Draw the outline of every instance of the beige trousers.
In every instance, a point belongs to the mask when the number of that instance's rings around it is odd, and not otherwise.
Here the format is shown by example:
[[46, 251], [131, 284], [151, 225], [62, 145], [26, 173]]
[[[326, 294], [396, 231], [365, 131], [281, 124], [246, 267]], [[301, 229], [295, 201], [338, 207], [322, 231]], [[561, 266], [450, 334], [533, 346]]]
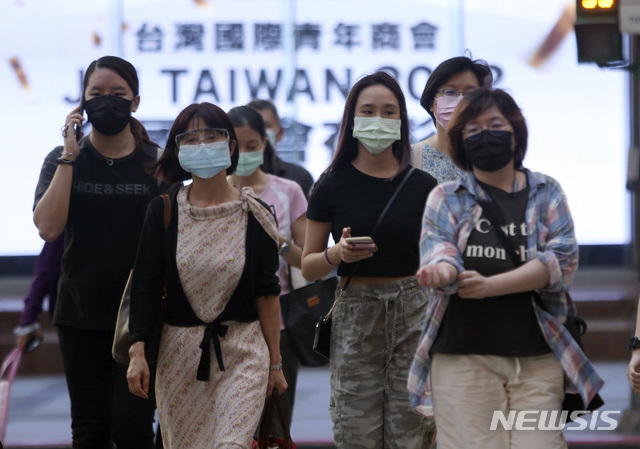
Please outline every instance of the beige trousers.
[[[462, 355], [434, 354], [432, 363], [431, 376], [434, 412], [438, 435], [438, 449], [540, 449], [567, 449], [561, 429], [549, 430], [539, 430], [535, 417], [537, 411], [561, 411], [564, 396], [563, 387], [563, 369], [553, 354], [531, 357], [506, 357], [482, 355]], [[536, 430], [516, 429], [516, 425], [510, 430], [495, 420], [494, 411], [501, 411], [506, 418], [510, 411], [535, 411], [523, 416], [534, 419], [524, 423], [524, 427], [534, 427]], [[491, 430], [492, 420], [496, 430]]]

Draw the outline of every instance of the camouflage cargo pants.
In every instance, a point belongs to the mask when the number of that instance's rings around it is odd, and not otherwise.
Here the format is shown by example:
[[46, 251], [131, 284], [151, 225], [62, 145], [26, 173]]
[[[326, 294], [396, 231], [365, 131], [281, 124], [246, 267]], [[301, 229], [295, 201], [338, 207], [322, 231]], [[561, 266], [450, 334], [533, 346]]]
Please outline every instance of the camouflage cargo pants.
[[350, 287], [334, 311], [332, 322], [330, 375], [331, 390], [330, 409], [335, 443], [338, 449], [428, 449], [435, 434], [435, 422], [418, 414], [411, 407], [406, 386], [408, 374], [421, 334], [428, 299], [414, 277], [380, 285]]

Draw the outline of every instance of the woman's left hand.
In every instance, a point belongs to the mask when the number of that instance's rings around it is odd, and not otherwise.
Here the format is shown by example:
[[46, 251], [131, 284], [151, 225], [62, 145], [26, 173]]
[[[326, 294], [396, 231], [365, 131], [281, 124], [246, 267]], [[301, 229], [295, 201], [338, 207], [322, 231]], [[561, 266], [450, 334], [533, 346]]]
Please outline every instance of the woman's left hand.
[[270, 370], [267, 389], [267, 397], [271, 397], [274, 388], [278, 390], [279, 394], [281, 395], [285, 392], [288, 387], [287, 383], [282, 370]]
[[630, 362], [628, 368], [627, 372], [627, 376], [631, 386], [634, 393], [640, 393], [640, 350], [633, 350]]
[[129, 366], [127, 373], [127, 380], [130, 392], [135, 395], [148, 400], [148, 396], [150, 384], [150, 372], [144, 351], [144, 342], [139, 341], [132, 344], [129, 351], [129, 355], [130, 359]]
[[462, 298], [477, 298], [482, 299], [491, 296], [489, 289], [490, 288], [488, 278], [481, 275], [478, 272], [470, 270], [461, 272], [458, 277], [458, 296]]

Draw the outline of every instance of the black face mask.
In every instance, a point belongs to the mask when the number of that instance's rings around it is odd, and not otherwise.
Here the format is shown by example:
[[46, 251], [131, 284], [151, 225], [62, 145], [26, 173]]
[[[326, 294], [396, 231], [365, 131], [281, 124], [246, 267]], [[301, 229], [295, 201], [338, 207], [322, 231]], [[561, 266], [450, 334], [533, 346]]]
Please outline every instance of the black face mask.
[[105, 95], [84, 102], [84, 107], [87, 113], [88, 119], [96, 130], [102, 134], [107, 135], [114, 135], [122, 131], [130, 121], [132, 101], [127, 99], [109, 95]]
[[514, 159], [514, 152], [512, 149], [512, 132], [505, 131], [498, 135], [494, 135], [491, 131], [483, 130], [480, 134], [464, 140], [467, 158], [472, 166], [480, 170], [490, 172], [496, 171], [504, 167]]

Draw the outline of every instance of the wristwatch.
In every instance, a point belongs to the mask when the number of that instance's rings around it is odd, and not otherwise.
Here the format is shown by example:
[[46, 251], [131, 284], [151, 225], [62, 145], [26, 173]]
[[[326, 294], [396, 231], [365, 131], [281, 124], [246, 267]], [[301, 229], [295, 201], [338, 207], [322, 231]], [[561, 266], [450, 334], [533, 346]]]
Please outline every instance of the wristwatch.
[[288, 239], [281, 243], [278, 250], [278, 254], [280, 255], [284, 255], [290, 251], [292, 243], [292, 239]]
[[629, 340], [628, 347], [628, 349], [631, 350], [640, 349], [640, 340], [636, 335]]

